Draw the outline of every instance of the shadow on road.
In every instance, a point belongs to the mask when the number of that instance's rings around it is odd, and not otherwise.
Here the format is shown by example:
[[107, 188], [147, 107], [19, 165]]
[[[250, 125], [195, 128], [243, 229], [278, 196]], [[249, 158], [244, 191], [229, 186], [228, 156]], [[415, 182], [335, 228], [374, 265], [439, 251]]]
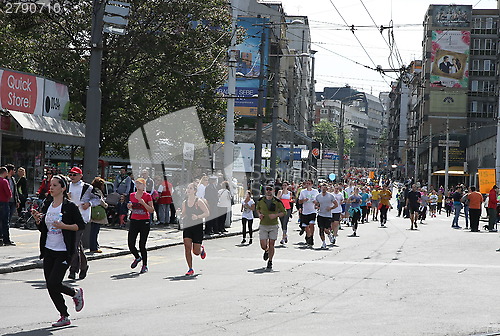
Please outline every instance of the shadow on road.
[[273, 269], [269, 270], [265, 267], [263, 267], [261, 268], [255, 269], [251, 269], [246, 272], [257, 274], [274, 273], [278, 272], [280, 271], [271, 270]]
[[128, 273], [113, 275], [111, 277], [112, 280], [120, 280], [124, 279], [135, 278], [139, 276], [140, 274], [137, 272], [128, 272]]
[[195, 274], [193, 275], [189, 275], [173, 276], [164, 278], [167, 280], [174, 281], [192, 280], [196, 280], [196, 278], [201, 274]]
[[25, 330], [19, 332], [4, 334], [4, 336], [47, 336], [54, 335], [55, 331], [71, 329], [77, 327], [75, 326], [68, 326], [64, 327], [56, 328], [52, 327], [48, 327], [34, 330], [25, 331]]
[[36, 289], [46, 289], [46, 285], [45, 281], [26, 281], [27, 284], [29, 284]]

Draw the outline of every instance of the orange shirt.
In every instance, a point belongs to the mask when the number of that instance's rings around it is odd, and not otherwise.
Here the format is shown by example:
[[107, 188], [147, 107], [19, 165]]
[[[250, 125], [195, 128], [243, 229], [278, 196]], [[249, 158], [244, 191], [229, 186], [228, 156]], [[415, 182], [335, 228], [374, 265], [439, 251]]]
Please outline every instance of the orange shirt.
[[379, 194], [380, 199], [380, 203], [383, 205], [389, 206], [390, 205], [390, 201], [392, 197], [392, 193], [388, 190], [381, 190]]
[[482, 194], [476, 191], [468, 194], [469, 204], [469, 209], [481, 209], [481, 205], [483, 202], [483, 198]]

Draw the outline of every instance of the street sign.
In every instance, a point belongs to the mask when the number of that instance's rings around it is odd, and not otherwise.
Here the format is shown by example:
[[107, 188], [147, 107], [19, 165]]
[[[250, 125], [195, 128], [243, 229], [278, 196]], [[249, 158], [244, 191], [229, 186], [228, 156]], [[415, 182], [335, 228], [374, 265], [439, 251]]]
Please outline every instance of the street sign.
[[319, 148], [313, 148], [312, 151], [312, 155], [316, 157], [320, 154]]
[[[456, 141], [450, 140], [449, 142], [448, 140], [449, 146], [450, 147], [460, 147], [460, 141]], [[446, 147], [446, 140], [439, 140], [439, 142], [438, 146], [442, 147]]]
[[183, 156], [184, 160], [194, 161], [194, 154], [195, 148], [194, 144], [188, 143], [185, 142], [184, 145], [183, 152]]

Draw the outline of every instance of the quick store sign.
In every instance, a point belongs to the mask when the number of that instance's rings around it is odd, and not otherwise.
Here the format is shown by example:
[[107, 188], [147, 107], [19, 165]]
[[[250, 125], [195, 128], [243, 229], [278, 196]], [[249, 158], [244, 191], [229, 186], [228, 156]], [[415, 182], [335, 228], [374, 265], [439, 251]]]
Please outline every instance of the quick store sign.
[[35, 75], [4, 69], [0, 69], [0, 108], [15, 111], [52, 117], [58, 119], [67, 119], [67, 110], [69, 107], [69, 96], [67, 86]]

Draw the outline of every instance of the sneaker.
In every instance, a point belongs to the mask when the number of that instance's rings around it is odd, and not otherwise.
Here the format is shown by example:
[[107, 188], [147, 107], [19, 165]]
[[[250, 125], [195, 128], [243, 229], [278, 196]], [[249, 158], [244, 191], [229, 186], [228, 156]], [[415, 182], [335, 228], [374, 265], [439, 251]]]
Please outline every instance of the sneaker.
[[334, 241], [330, 244], [335, 245], [336, 241], [336, 237], [334, 235], [333, 240]]
[[71, 324], [71, 322], [68, 316], [61, 316], [59, 320], [53, 323], [52, 322], [52, 327], [59, 327], [66, 326]]
[[205, 259], [207, 255], [205, 251], [203, 244], [201, 247], [202, 249], [200, 255], [201, 259]]
[[334, 244], [335, 240], [335, 238], [332, 233], [329, 233], [328, 236], [331, 243], [332, 244]]
[[69, 279], [75, 280], [76, 278], [76, 272], [70, 272], [68, 276]]
[[269, 256], [267, 249], [265, 252], [264, 250], [263, 258], [264, 260], [268, 260]]
[[251, 245], [253, 241], [252, 240], [250, 237], [249, 241], [249, 245]]
[[300, 236], [304, 234], [305, 230], [306, 229], [302, 228], [301, 229], [299, 233]]
[[265, 267], [269, 270], [273, 269], [272, 268], [272, 261], [269, 260], [267, 264], [267, 267]]
[[141, 257], [134, 259], [134, 260], [131, 265], [132, 270], [134, 268], [135, 268], [142, 259], [142, 257]]
[[75, 303], [75, 308], [76, 312], [80, 312], [83, 309], [84, 305], [83, 290], [82, 288], [78, 288], [77, 290], [76, 288], [76, 293], [73, 297], [74, 305]]
[[143, 265], [140, 272], [141, 274], [146, 273], [148, 272], [148, 268], [147, 265]]
[[280, 242], [281, 245], [284, 245], [285, 243], [284, 239], [283, 238]]
[[246, 243], [246, 239], [243, 239], [241, 242], [241, 244], [245, 244]]
[[82, 280], [86, 278], [89, 267], [88, 265], [85, 270], [81, 270], [79, 274], [79, 279], [83, 279]]
[[191, 267], [185, 274], [187, 276], [189, 276], [194, 275], [194, 271]]
[[354, 234], [348, 235], [348, 237], [357, 237], [356, 233], [352, 233]]
[[321, 248], [322, 249], [327, 249], [327, 246], [325, 241], [323, 241]]

